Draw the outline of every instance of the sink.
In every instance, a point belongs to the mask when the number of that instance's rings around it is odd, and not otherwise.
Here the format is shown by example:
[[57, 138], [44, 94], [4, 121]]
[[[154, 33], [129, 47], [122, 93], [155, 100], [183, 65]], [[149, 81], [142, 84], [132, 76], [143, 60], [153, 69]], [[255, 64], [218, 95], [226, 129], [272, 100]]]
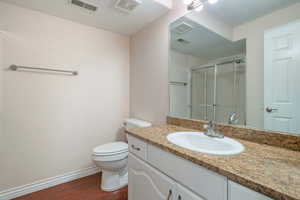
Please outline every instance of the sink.
[[202, 132], [177, 132], [167, 135], [167, 140], [172, 143], [178, 146], [197, 152], [214, 155], [231, 155], [238, 154], [244, 151], [244, 146], [236, 140], [225, 137], [221, 139], [219, 138], [214, 138], [207, 136]]

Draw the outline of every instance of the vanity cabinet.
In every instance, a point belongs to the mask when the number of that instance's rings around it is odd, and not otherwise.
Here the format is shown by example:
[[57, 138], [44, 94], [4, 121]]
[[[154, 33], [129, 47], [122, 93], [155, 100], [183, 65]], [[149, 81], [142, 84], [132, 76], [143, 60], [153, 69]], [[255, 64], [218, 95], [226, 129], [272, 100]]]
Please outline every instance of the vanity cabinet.
[[229, 180], [228, 183], [228, 200], [242, 200], [240, 199], [247, 200], [272, 200], [272, 199], [268, 197], [256, 192], [238, 184]]
[[207, 200], [227, 200], [227, 178], [200, 166], [180, 157], [159, 148], [148, 143], [147, 150], [147, 162], [178, 182], [180, 184], [185, 186], [198, 195], [202, 197]]
[[129, 200], [205, 200], [183, 186], [177, 183], [173, 180], [156, 169], [152, 167], [132, 154], [129, 154], [129, 185], [128, 194]]
[[128, 194], [129, 200], [164, 200], [171, 199], [175, 194], [175, 185], [174, 181], [170, 179], [170, 178], [151, 167], [138, 158], [131, 154], [129, 156], [129, 163], [128, 167], [129, 177], [129, 183]]
[[197, 195], [191, 191], [179, 184], [176, 184], [176, 191], [175, 200], [205, 200], [205, 199]]
[[272, 200], [272, 199], [229, 180], [225, 177], [200, 166], [173, 154], [163, 150], [144, 141], [129, 135], [128, 136], [128, 140], [130, 153], [128, 163], [129, 178], [128, 189], [129, 200], [242, 200]]

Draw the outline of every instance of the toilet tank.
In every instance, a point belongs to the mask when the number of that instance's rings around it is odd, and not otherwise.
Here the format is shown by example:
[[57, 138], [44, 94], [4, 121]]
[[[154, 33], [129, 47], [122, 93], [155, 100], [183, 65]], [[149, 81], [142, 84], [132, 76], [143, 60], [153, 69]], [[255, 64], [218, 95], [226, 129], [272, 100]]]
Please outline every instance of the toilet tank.
[[126, 119], [124, 123], [125, 127], [125, 129], [135, 128], [139, 128], [150, 127], [152, 124], [149, 122], [137, 119], [131, 118], [130, 119]]

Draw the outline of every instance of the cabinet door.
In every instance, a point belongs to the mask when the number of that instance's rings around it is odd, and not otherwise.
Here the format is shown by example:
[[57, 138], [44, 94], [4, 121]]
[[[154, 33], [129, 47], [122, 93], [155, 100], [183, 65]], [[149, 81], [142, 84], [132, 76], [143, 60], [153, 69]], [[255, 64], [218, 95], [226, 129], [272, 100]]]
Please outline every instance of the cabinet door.
[[150, 166], [145, 162], [141, 160], [132, 154], [130, 153], [128, 163], [129, 178], [128, 189], [128, 196], [129, 200], [174, 200], [175, 193], [174, 186], [174, 182], [169, 178], [155, 169]]
[[230, 181], [228, 181], [228, 200], [265, 200], [272, 200], [272, 199], [268, 197], [247, 188], [234, 182]]
[[197, 195], [193, 192], [189, 190], [183, 186], [182, 186], [178, 184], [176, 186], [177, 191], [175, 200], [207, 200]]

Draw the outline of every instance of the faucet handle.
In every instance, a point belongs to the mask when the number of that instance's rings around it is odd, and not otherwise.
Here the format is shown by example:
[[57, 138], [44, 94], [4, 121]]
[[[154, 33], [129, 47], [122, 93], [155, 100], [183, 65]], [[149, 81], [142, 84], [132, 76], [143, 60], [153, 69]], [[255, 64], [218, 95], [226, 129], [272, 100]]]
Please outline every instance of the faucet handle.
[[210, 123], [208, 125], [209, 127], [214, 129], [216, 125], [215, 124], [212, 120], [208, 122]]
[[204, 129], [208, 129], [209, 127], [210, 126], [206, 124], [204, 125], [203, 126]]
[[209, 123], [204, 125], [203, 126], [204, 129], [211, 129], [215, 127], [215, 123], [214, 125], [213, 121], [209, 121]]

